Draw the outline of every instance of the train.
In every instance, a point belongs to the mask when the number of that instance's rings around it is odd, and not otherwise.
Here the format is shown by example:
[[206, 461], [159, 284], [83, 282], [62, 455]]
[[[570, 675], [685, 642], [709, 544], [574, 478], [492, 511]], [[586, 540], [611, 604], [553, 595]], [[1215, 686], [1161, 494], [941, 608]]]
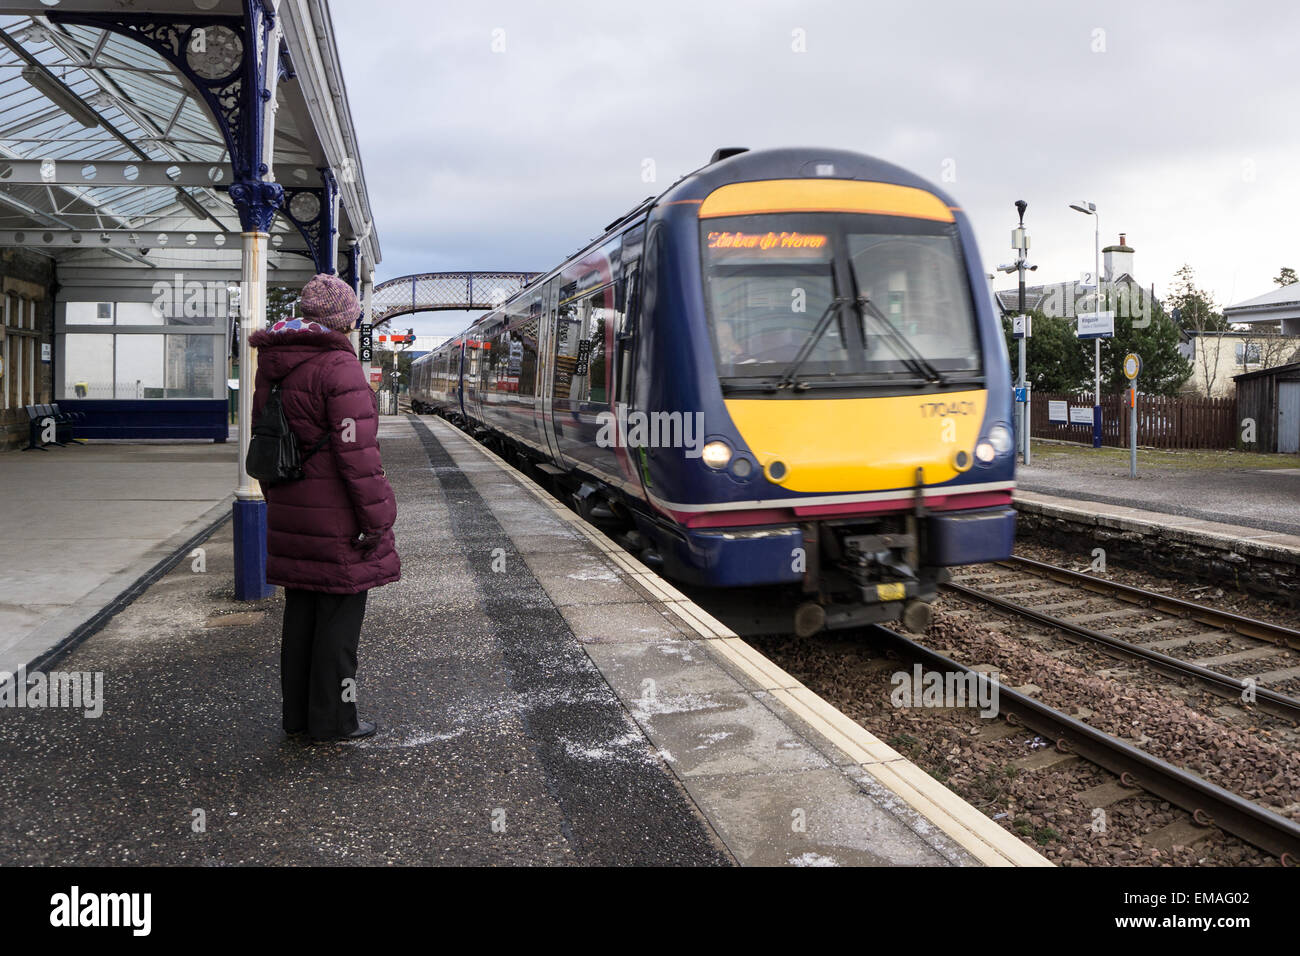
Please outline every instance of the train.
[[599, 237], [411, 365], [412, 411], [445, 416], [531, 474], [670, 580], [783, 607], [789, 628], [801, 636], [894, 620], [924, 632], [937, 591], [955, 566], [1004, 559], [1011, 554], [1015, 528], [1011, 376], [1004, 336], [968, 219], [958, 203], [934, 185], [891, 163], [842, 149], [728, 149], [606, 226]]

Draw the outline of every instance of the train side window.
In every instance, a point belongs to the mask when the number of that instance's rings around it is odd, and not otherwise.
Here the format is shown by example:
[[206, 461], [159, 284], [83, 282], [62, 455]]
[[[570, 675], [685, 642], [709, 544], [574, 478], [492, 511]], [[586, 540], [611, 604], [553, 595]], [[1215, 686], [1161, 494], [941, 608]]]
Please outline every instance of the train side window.
[[535, 396], [536, 388], [540, 304], [538, 300], [538, 312], [524, 321], [518, 328], [516, 335], [519, 355], [518, 382], [518, 395], [526, 397]]
[[561, 303], [556, 337], [555, 398], [609, 405], [607, 377], [608, 358], [614, 332], [617, 328], [619, 312], [615, 307], [615, 286], [609, 285], [593, 293]]
[[580, 302], [574, 299], [566, 299], [567, 288], [562, 288], [559, 293], [560, 297], [554, 339], [554, 382], [553, 397], [558, 400], [581, 399], [585, 398], [585, 380], [577, 376], [580, 349], [583, 338]]
[[635, 341], [635, 329], [639, 291], [639, 271], [635, 262], [625, 264], [625, 278], [620, 286], [620, 304], [623, 309], [616, 329], [614, 349], [617, 401], [626, 405], [630, 401]]
[[496, 331], [485, 337], [483, 362], [484, 366], [484, 391], [498, 392], [507, 390], [507, 371], [506, 360], [508, 356], [509, 334], [499, 327]]
[[615, 286], [611, 286], [586, 298], [587, 306], [584, 327], [586, 336], [588, 401], [608, 405], [609, 399], [607, 378], [609, 349], [617, 323], [618, 314], [615, 308]]

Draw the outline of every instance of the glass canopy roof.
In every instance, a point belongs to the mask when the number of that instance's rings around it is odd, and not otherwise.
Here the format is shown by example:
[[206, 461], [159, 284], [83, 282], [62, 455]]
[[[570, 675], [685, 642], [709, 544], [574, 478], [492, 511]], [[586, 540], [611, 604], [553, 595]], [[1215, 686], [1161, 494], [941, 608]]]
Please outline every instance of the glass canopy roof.
[[[60, 260], [113, 257], [158, 267], [193, 262], [196, 255], [238, 268], [238, 242], [219, 252], [182, 247], [188, 230], [240, 232], [239, 218], [224, 189], [232, 175], [226, 146], [204, 103], [183, 76], [152, 50], [118, 34], [88, 26], [53, 24], [39, 16], [0, 15], [0, 245], [24, 244], [6, 230], [52, 230], [63, 236], [70, 230], [142, 230], [138, 249], [95, 242], [90, 234], [82, 247], [66, 244], [41, 250]], [[290, 110], [277, 110], [274, 163], [276, 167], [316, 165]], [[120, 165], [145, 161], [211, 164], [207, 182], [169, 185]], [[75, 164], [73, 176], [61, 175], [59, 184], [32, 183], [32, 176], [15, 176], [15, 160]], [[305, 249], [305, 243], [290, 222], [279, 216], [273, 228], [273, 247]], [[95, 183], [97, 164], [118, 164], [112, 182]], [[172, 245], [160, 251], [155, 229], [176, 235]], [[305, 260], [293, 254], [288, 262], [272, 256], [272, 272], [277, 261], [298, 269]], [[167, 175], [180, 180], [180, 166], [169, 166]], [[155, 180], [136, 185], [132, 178]], [[48, 242], [54, 232], [40, 232]]]

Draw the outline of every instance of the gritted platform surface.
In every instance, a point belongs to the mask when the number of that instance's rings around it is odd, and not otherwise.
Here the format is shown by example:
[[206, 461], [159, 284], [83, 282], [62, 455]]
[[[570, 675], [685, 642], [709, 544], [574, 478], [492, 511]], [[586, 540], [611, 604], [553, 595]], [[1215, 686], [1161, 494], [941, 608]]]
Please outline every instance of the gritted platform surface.
[[228, 511], [237, 477], [238, 440], [224, 443], [126, 444], [107, 442], [28, 452], [6, 452], [0, 462], [7, 494], [0, 496], [0, 551], [7, 556], [0, 573], [0, 671], [12, 671], [49, 651], [80, 625], [106, 607], [142, 575], [180, 545]]

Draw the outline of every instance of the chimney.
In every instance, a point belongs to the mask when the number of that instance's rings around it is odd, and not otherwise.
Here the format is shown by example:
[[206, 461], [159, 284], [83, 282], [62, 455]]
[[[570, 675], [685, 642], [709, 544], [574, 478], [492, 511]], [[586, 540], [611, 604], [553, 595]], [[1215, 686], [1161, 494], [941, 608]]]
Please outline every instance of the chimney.
[[1119, 245], [1110, 245], [1103, 249], [1103, 257], [1104, 281], [1113, 282], [1123, 275], [1127, 274], [1131, 276], [1133, 272], [1133, 263], [1134, 249], [1128, 246], [1125, 233], [1119, 233]]

